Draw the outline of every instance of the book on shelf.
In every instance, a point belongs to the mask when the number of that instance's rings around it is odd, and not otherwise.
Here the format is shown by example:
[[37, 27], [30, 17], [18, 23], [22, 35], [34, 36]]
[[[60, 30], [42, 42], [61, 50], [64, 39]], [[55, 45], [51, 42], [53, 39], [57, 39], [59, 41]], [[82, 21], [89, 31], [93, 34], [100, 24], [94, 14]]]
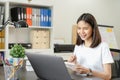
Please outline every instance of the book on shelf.
[[0, 25], [3, 25], [4, 23], [4, 19], [5, 7], [1, 5], [0, 6]]
[[4, 52], [2, 51], [0, 51], [0, 66], [4, 65], [3, 64], [4, 58]]
[[0, 49], [4, 49], [5, 47], [5, 30], [1, 30], [3, 31], [0, 31]]
[[32, 11], [32, 25], [34, 26], [38, 26], [37, 23], [37, 15], [38, 17], [37, 13], [37, 9], [35, 8], [33, 8]]

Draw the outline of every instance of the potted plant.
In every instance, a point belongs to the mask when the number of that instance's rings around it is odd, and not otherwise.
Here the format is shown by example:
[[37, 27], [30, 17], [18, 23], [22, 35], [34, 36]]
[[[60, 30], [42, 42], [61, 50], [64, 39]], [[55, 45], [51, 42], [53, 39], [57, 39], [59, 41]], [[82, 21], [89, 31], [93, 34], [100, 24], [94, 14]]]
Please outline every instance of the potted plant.
[[10, 50], [10, 55], [13, 59], [13, 63], [14, 65], [18, 65], [19, 61], [22, 59], [23, 60], [25, 56], [25, 49], [22, 45], [18, 44], [15, 44]]
[[18, 44], [16, 44], [11, 48], [10, 53], [10, 55], [14, 58], [24, 58], [25, 56], [25, 49], [22, 45]]

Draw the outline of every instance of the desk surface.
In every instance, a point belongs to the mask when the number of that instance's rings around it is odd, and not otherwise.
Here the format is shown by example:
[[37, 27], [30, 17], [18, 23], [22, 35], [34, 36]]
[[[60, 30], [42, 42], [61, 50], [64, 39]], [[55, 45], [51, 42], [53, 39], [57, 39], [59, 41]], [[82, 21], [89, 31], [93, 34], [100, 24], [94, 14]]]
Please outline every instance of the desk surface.
[[[34, 71], [26, 71], [24, 68], [21, 73], [22, 74], [22, 78], [18, 80], [38, 80], [36, 74], [35, 75]], [[0, 80], [5, 80], [4, 75], [4, 69], [1, 65], [0, 67]], [[110, 79], [113, 80], [120, 80], [120, 78], [116, 78], [114, 79]]]

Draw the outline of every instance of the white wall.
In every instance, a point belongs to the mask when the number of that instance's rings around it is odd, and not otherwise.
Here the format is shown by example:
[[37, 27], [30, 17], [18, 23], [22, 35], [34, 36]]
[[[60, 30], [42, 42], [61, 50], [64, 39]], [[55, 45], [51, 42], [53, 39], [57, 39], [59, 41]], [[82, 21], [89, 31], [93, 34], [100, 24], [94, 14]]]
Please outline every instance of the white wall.
[[120, 41], [119, 43], [120, 39], [119, 35], [120, 33], [120, 9], [119, 11], [120, 7], [120, 0], [55, 0], [54, 5], [54, 15], [53, 19], [54, 31], [54, 37], [57, 38], [63, 38], [65, 39], [65, 43], [67, 44], [71, 43], [72, 33], [72, 25], [76, 23], [77, 18], [83, 13], [88, 12], [94, 15], [95, 16], [98, 23], [98, 24], [109, 25], [114, 26], [116, 38], [120, 49]]

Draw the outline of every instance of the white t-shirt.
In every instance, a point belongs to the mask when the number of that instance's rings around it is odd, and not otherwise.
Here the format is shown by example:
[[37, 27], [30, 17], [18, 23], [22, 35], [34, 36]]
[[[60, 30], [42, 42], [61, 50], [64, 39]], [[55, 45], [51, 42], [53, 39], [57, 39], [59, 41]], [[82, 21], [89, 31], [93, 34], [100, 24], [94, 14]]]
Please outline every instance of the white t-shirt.
[[[85, 47], [84, 44], [83, 44], [79, 46], [76, 45], [74, 51], [74, 56], [75, 54], [77, 58], [77, 62], [81, 65], [87, 68], [89, 68], [93, 70], [102, 72], [103, 70], [103, 64], [109, 63], [113, 63], [114, 62], [112, 57], [111, 53], [107, 44], [103, 42], [101, 42], [97, 47], [93, 48]], [[102, 79], [94, 77], [90, 78], [86, 77], [82, 77], [79, 79], [76, 80], [102, 80]]]

